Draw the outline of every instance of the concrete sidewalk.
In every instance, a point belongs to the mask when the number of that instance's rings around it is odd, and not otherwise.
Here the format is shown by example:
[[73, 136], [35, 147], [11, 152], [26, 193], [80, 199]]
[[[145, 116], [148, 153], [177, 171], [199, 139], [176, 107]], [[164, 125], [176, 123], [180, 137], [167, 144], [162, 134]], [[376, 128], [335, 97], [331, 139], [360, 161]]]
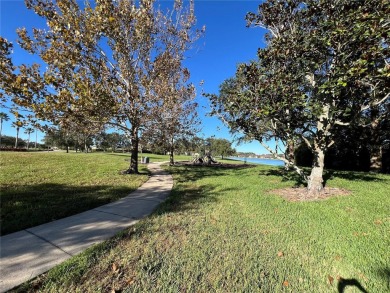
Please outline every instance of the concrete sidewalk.
[[4, 292], [16, 286], [45, 272], [56, 265], [81, 252], [94, 244], [101, 242], [113, 236], [118, 232], [134, 224], [140, 219], [150, 214], [169, 195], [173, 185], [172, 176], [161, 169], [161, 163], [149, 163], [148, 168], [152, 174], [149, 180], [134, 192], [118, 201], [72, 216], [0, 237], [0, 292]]

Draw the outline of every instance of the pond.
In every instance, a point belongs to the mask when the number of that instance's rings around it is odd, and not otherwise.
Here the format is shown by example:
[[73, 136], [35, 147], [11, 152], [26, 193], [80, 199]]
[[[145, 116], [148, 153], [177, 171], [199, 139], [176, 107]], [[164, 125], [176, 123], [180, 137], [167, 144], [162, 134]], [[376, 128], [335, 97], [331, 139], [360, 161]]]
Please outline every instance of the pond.
[[252, 158], [234, 157], [229, 157], [229, 159], [241, 161], [245, 161], [249, 163], [259, 164], [277, 166], [283, 166], [285, 165], [283, 161], [282, 160], [274, 159], [270, 159]]

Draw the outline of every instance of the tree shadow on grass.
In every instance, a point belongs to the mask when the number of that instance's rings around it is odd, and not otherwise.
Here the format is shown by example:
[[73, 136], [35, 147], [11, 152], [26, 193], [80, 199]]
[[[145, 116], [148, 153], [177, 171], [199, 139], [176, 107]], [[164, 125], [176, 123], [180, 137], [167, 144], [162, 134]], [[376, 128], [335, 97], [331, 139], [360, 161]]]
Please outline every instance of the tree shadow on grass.
[[386, 283], [389, 290], [390, 292], [390, 267], [386, 267], [382, 269], [379, 269], [377, 272], [377, 273], [380, 277], [384, 279]]
[[[176, 183], [172, 191], [170, 196], [162, 206], [158, 209], [158, 213], [181, 212], [189, 210], [197, 210], [202, 205], [217, 202], [218, 199], [214, 192], [217, 187], [218, 189], [218, 194], [233, 190], [230, 188], [221, 190], [221, 187], [219, 183], [213, 184], [200, 184], [195, 182], [205, 178], [220, 176], [226, 176], [231, 174], [231, 168], [226, 166], [210, 165], [194, 165], [190, 164], [188, 165], [176, 165], [167, 167], [168, 171], [172, 174]], [[242, 168], [253, 167], [248, 165], [247, 166], [240, 165]], [[232, 168], [237, 169], [237, 166]]]
[[368, 291], [362, 286], [358, 280], [354, 279], [346, 279], [340, 278], [340, 281], [339, 279], [337, 287], [339, 293], [344, 293], [346, 288], [349, 287], [355, 287], [364, 293], [368, 293]]
[[350, 171], [326, 170], [324, 177], [324, 181], [326, 182], [326, 181], [331, 179], [338, 178], [344, 179], [352, 181], [360, 181], [373, 182], [378, 181], [376, 182], [385, 181], [389, 181], [390, 179], [380, 178], [380, 174], [370, 173], [366, 172]]
[[[324, 186], [326, 186], [327, 181], [331, 180], [335, 178], [339, 178], [351, 181], [361, 181], [372, 182], [389, 181], [389, 179], [382, 178], [377, 174], [360, 172], [350, 171], [341, 171], [326, 169], [323, 174]], [[259, 173], [260, 176], [273, 176], [280, 177], [282, 182], [291, 181], [295, 182], [295, 187], [307, 186], [302, 177], [298, 175], [294, 170], [287, 171], [283, 168], [279, 168], [277, 169], [273, 169], [261, 170]], [[306, 174], [310, 174], [308, 168], [305, 168]]]
[[281, 181], [284, 182], [290, 181], [294, 182], [294, 187], [302, 187], [302, 186], [306, 187], [306, 182], [304, 182], [303, 178], [293, 171], [287, 171], [283, 168], [279, 168], [275, 169], [274, 168], [272, 169], [262, 170], [259, 172], [259, 176], [273, 176], [281, 178]]
[[[167, 200], [160, 205], [151, 216], [152, 223], [148, 220], [139, 222], [135, 228], [131, 227], [120, 232], [112, 238], [100, 244], [94, 246], [77, 256], [65, 262], [64, 264], [53, 269], [52, 271], [65, 272], [73, 284], [77, 284], [81, 279], [85, 271], [87, 270], [103, 256], [119, 245], [124, 241], [130, 241], [133, 237], [138, 238], [148, 238], [148, 234], [163, 231], [167, 228], [165, 223], [154, 225], [153, 221], [162, 215], [174, 213], [181, 217], [182, 212], [188, 212], [197, 211], [203, 205], [208, 205], [219, 201], [215, 191], [218, 187], [218, 193], [222, 193], [229, 189], [221, 190], [219, 184], [192, 184], [191, 181], [185, 181], [189, 178], [196, 180], [209, 176], [222, 175], [229, 171], [225, 169], [197, 168], [190, 168], [187, 173], [185, 167], [181, 168], [169, 167], [173, 170], [181, 175], [179, 182], [177, 181]], [[40, 276], [28, 284], [23, 284], [18, 288], [23, 291], [32, 288], [36, 291], [45, 286], [45, 277]], [[175, 215], [171, 215], [173, 220], [168, 222], [169, 229], [177, 229], [181, 231], [185, 234], [185, 226], [176, 221]], [[54, 278], [48, 282], [56, 282], [59, 274], [54, 274]], [[81, 258], [88, 260], [84, 262], [79, 260]], [[50, 271], [48, 277], [50, 280]]]
[[98, 185], [90, 186], [76, 186], [70, 185], [45, 183], [12, 188], [8, 188], [2, 191], [1, 200], [1, 235], [3, 235], [59, 219], [85, 211], [117, 200], [136, 190], [129, 187], [123, 186]]
[[[187, 164], [185, 165], [178, 165], [170, 166], [170, 170], [171, 174], [175, 176], [175, 180], [180, 183], [189, 182], [193, 182], [207, 177], [224, 176], [231, 174], [230, 170], [246, 169], [255, 167], [254, 165], [234, 164], [222, 164], [200, 165]], [[175, 174], [181, 175], [176, 177]]]

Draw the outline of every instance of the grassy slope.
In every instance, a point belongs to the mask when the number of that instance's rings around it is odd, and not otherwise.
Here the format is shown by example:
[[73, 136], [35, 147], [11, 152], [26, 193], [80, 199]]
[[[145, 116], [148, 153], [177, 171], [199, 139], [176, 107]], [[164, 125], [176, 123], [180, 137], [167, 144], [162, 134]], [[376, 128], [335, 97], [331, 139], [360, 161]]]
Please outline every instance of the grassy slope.
[[[44, 276], [35, 280], [33, 290], [52, 291], [106, 292], [112, 290], [147, 292], [335, 292], [343, 292], [343, 286], [352, 283], [345, 292], [359, 292], [356, 281], [369, 292], [386, 292], [389, 288], [390, 261], [389, 256], [390, 200], [388, 196], [390, 176], [358, 173], [335, 173], [328, 186], [344, 187], [352, 191], [352, 195], [334, 198], [319, 202], [291, 203], [267, 192], [275, 188], [291, 186], [295, 183], [274, 175], [273, 168], [259, 166], [255, 168], [229, 170], [203, 167], [194, 168], [176, 167], [170, 168], [175, 178], [175, 185], [170, 199], [152, 216], [107, 242], [97, 246], [57, 267]], [[31, 284], [21, 288], [27, 289]]]
[[145, 166], [140, 165], [140, 171], [145, 174], [141, 176], [131, 175], [119, 175], [119, 171], [127, 169], [129, 163], [124, 160], [129, 158], [129, 154], [117, 154], [91, 153], [93, 154], [55, 152], [23, 153], [1, 152], [0, 156], [1, 164], [0, 179], [1, 193], [1, 234], [6, 234], [81, 212], [116, 200], [125, 196], [140, 186], [140, 185], [148, 179]]

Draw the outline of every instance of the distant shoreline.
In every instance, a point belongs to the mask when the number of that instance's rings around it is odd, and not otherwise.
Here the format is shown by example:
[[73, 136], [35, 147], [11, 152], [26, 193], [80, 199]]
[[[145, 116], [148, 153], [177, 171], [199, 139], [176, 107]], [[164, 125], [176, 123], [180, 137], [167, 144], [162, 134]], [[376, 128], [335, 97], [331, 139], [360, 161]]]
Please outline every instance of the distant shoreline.
[[272, 159], [264, 158], [260, 158], [242, 157], [229, 157], [229, 159], [237, 161], [242, 161], [244, 162], [257, 164], [262, 165], [282, 166], [283, 166], [286, 164], [281, 160], [273, 158]]

